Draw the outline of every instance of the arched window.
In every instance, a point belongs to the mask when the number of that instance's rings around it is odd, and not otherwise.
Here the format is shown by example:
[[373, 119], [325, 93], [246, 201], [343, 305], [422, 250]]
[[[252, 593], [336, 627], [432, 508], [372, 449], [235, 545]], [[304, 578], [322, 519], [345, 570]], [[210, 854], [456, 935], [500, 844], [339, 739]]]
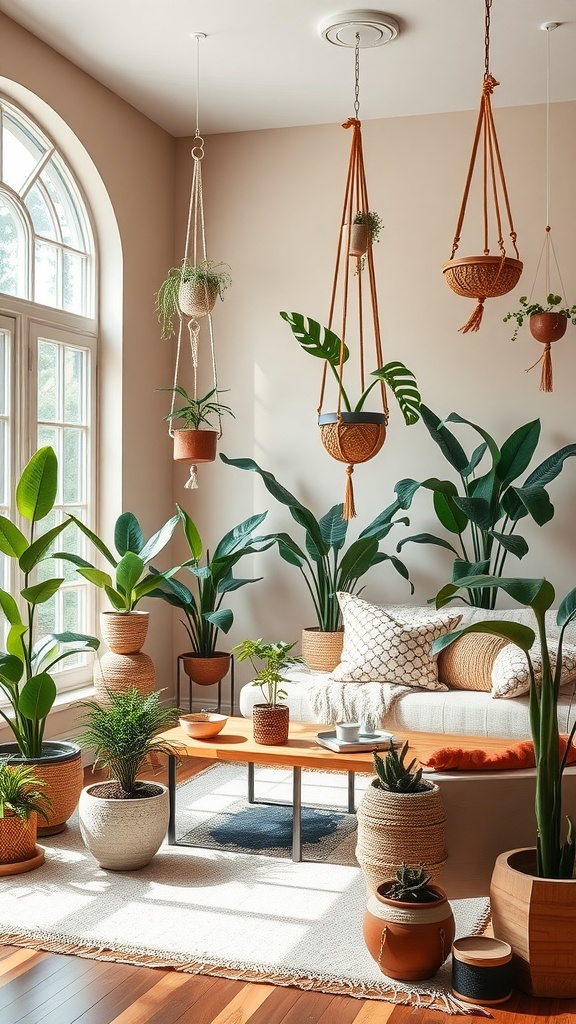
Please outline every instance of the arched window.
[[[95, 243], [88, 210], [77, 182], [61, 153], [38, 125], [13, 104], [0, 99], [0, 514], [16, 520], [17, 510], [11, 506], [16, 482], [26, 462], [37, 448], [49, 443], [55, 450], [59, 461], [59, 488], [52, 519], [42, 521], [43, 532], [71, 513], [94, 525], [96, 413], [95, 395], [97, 343]], [[59, 561], [57, 572], [66, 582], [51, 600], [38, 607], [41, 633], [67, 630], [94, 633], [94, 600], [89, 587], [70, 563]], [[63, 690], [90, 678], [90, 664], [79, 657], [74, 665], [67, 660], [57, 682]], [[84, 551], [82, 534], [72, 525], [57, 539], [58, 548], [93, 559], [93, 553]], [[0, 588], [11, 591], [11, 559], [0, 554]], [[54, 564], [47, 563], [43, 575], [54, 576]]]

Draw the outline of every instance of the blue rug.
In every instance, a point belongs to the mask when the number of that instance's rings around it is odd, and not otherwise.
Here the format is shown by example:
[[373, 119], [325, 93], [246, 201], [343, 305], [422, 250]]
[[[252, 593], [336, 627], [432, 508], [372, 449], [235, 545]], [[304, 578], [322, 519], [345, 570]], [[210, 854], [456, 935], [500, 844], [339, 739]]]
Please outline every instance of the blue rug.
[[[179, 786], [177, 794], [177, 836], [182, 841], [210, 849], [225, 849], [232, 852], [262, 854], [277, 857], [290, 857], [292, 844], [292, 806], [277, 806], [273, 801], [291, 801], [291, 772], [281, 769], [256, 768], [256, 800], [272, 800], [269, 804], [247, 802], [247, 770], [245, 765], [228, 764], [215, 766]], [[355, 864], [356, 816], [347, 812], [347, 776], [341, 773], [302, 772], [302, 837], [303, 859], [314, 861], [330, 860], [341, 864]], [[363, 784], [358, 779], [358, 800]]]

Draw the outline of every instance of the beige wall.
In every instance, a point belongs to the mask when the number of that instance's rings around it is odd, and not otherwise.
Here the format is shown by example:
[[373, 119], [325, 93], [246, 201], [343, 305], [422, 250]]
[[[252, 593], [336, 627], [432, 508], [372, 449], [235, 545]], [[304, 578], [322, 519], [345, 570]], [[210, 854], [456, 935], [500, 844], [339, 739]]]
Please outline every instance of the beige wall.
[[[513, 294], [488, 301], [479, 334], [458, 334], [474, 305], [450, 291], [440, 269], [450, 254], [471, 148], [476, 112], [367, 122], [363, 127], [364, 153], [370, 204], [386, 224], [374, 252], [385, 359], [400, 358], [416, 373], [425, 403], [443, 417], [453, 410], [487, 428], [500, 442], [521, 423], [540, 416], [543, 429], [538, 460], [576, 438], [573, 409], [576, 356], [573, 327], [553, 353], [557, 388], [551, 395], [539, 392], [539, 371], [524, 372], [542, 352], [525, 328], [515, 344], [502, 318], [533, 285], [546, 222], [545, 107], [494, 110], [525, 274]], [[206, 140], [204, 187], [209, 218], [209, 257], [229, 262], [234, 283], [213, 315], [221, 388], [228, 388], [237, 420], [226, 420], [220, 450], [232, 457], [253, 457], [320, 515], [343, 497], [344, 469], [323, 451], [315, 422], [321, 366], [300, 350], [278, 312], [296, 310], [326, 323], [351, 134], [335, 125], [214, 136]], [[421, 424], [406, 429], [393, 400], [389, 435], [381, 454], [354, 472], [358, 518], [349, 528], [352, 537], [392, 500], [394, 483], [403, 477], [447, 476], [448, 467]], [[266, 580], [231, 597], [236, 614], [233, 641], [252, 635], [295, 640], [313, 617], [299, 573], [268, 552], [254, 567]], [[199, 492], [182, 492], [183, 472], [176, 470], [177, 491], [211, 546], [223, 531], [253, 512], [269, 508], [268, 526], [285, 528], [301, 541], [297, 526], [271, 498], [255, 476], [220, 464], [203, 469]], [[571, 460], [549, 489], [558, 514], [549, 526], [524, 530], [532, 549], [522, 564], [509, 560], [522, 575], [548, 575], [561, 597], [574, 584], [576, 460]], [[576, 301], [576, 257], [573, 241], [576, 201], [573, 185], [575, 104], [559, 104], [552, 107], [552, 220], [557, 255], [570, 302]], [[450, 561], [437, 549], [413, 545], [404, 550], [416, 587], [414, 602], [425, 603], [447, 579]], [[385, 564], [368, 575], [365, 595], [376, 600], [404, 600], [409, 594], [405, 583]], [[460, 255], [482, 251], [478, 189], [472, 195]], [[191, 165], [189, 141], [178, 140], [178, 217], [183, 225]], [[437, 529], [425, 492], [413, 503], [411, 532]], [[476, 447], [476, 434], [455, 426], [467, 449]], [[400, 526], [387, 540], [389, 552], [406, 530]], [[540, 274], [535, 290], [542, 294], [546, 285]]]

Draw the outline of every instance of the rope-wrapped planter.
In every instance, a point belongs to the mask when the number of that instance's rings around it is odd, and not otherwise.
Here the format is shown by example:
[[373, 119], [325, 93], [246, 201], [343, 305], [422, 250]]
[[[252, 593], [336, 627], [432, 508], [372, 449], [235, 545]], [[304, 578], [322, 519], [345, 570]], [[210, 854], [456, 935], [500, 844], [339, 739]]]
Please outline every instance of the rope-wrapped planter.
[[343, 630], [335, 631], [323, 631], [316, 627], [307, 627], [302, 630], [302, 656], [307, 666], [313, 671], [330, 672], [340, 663], [344, 636]]
[[439, 787], [434, 783], [430, 783], [430, 788], [422, 792], [402, 793], [382, 789], [375, 778], [365, 792], [357, 810], [358, 830], [356, 856], [363, 873], [368, 894], [373, 894], [381, 883], [393, 877], [402, 861], [412, 867], [422, 863], [433, 880], [436, 881], [447, 858], [444, 844], [446, 813]]
[[444, 264], [442, 269], [449, 287], [460, 296], [484, 301], [486, 298], [502, 296], [515, 288], [522, 273], [523, 263], [518, 259], [493, 255], [457, 257]]
[[255, 704], [252, 710], [253, 726], [253, 734], [255, 742], [264, 745], [282, 745], [288, 742], [289, 722], [289, 709], [287, 705]]
[[381, 450], [386, 437], [386, 416], [382, 413], [333, 412], [320, 414], [318, 418], [322, 442], [327, 452], [336, 460], [350, 464], [358, 464], [370, 460]]
[[208, 282], [201, 282], [183, 281], [179, 287], [178, 298], [178, 304], [181, 311], [184, 315], [200, 318], [209, 314], [213, 310], [218, 294], [218, 289], [216, 285]]

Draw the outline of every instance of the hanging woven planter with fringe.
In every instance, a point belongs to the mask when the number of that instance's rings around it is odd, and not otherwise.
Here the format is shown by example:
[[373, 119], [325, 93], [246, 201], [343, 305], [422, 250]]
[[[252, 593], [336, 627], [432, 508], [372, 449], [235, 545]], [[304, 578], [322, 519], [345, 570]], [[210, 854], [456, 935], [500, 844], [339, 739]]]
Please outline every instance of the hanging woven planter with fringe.
[[[469, 319], [459, 330], [463, 333], [479, 331], [482, 319], [485, 299], [505, 295], [517, 286], [524, 265], [520, 260], [500, 151], [492, 112], [491, 99], [494, 88], [499, 84], [489, 71], [490, 11], [492, 0], [485, 0], [485, 69], [480, 106], [468, 172], [450, 259], [441, 269], [449, 286], [458, 295], [476, 300], [476, 305]], [[484, 245], [482, 254], [463, 257], [456, 256], [461, 236], [469, 194], [481, 139], [482, 144]], [[489, 191], [491, 195], [497, 233], [498, 254], [491, 254], [489, 243]], [[502, 204], [505, 209], [509, 227], [509, 236], [515, 253], [514, 257], [508, 256], [505, 249], [502, 220]]]
[[360, 464], [373, 458], [383, 446], [386, 436], [387, 417], [382, 413], [359, 412], [321, 413], [318, 418], [322, 443], [327, 452], [335, 459], [345, 463]]

